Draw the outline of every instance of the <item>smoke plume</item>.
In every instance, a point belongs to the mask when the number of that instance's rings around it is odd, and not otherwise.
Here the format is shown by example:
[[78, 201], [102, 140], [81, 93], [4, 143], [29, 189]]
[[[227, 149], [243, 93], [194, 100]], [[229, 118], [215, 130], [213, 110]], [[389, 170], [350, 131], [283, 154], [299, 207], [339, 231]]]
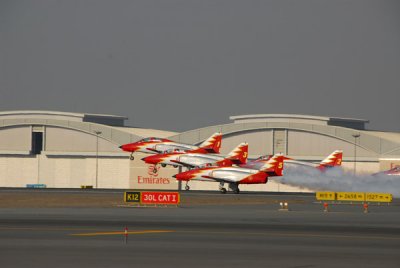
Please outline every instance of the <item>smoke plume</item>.
[[294, 186], [304, 187], [315, 191], [360, 192], [372, 192], [391, 193], [395, 197], [400, 197], [400, 176], [376, 175], [355, 175], [351, 172], [347, 172], [340, 168], [332, 168], [325, 171], [327, 172], [321, 172], [314, 168], [298, 166], [287, 166], [285, 168], [283, 177], [275, 177], [276, 180], [282, 183]]

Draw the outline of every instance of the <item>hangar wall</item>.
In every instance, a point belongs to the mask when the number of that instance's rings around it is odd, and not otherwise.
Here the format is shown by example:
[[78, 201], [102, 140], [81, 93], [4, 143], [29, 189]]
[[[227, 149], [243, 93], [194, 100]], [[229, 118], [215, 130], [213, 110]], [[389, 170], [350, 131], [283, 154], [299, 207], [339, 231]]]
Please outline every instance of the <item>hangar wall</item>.
[[[7, 128], [0, 131], [0, 139], [1, 137], [0, 150], [4, 152], [0, 157], [0, 185], [4, 187], [24, 187], [28, 184], [45, 184], [49, 187], [70, 188], [80, 187], [82, 185], [96, 185], [96, 149], [97, 139], [95, 135], [71, 129], [55, 127], [50, 127], [36, 128], [35, 132], [39, 130], [43, 133], [43, 145], [41, 153], [32, 155], [30, 152], [32, 147], [32, 128], [26, 126], [22, 127]], [[126, 155], [120, 153], [117, 146], [106, 140], [98, 138], [98, 178], [97, 183], [99, 188], [125, 188], [129, 187], [128, 176], [129, 178], [129, 161]]]
[[[36, 156], [14, 156], [0, 157], [0, 183], [1, 187], [24, 187], [28, 184], [44, 184], [48, 187], [61, 188], [79, 188], [83, 185], [96, 185], [95, 173], [96, 159], [92, 157], [79, 157], [38, 155]], [[98, 161], [98, 188], [128, 188], [129, 186], [127, 178], [129, 177], [129, 171], [126, 167], [129, 161], [126, 157], [120, 158], [99, 157]]]
[[240, 143], [245, 142], [249, 143], [249, 155], [259, 156], [262, 155], [272, 154], [273, 150], [272, 146], [273, 140], [273, 132], [270, 130], [258, 130], [254, 131], [249, 131], [240, 133], [240, 135], [235, 134], [229, 135], [224, 135], [221, 145], [221, 154], [227, 154]]
[[95, 135], [71, 129], [62, 128], [58, 127], [46, 127], [45, 136], [45, 151], [66, 152], [96, 152], [97, 141], [98, 143], [98, 148], [99, 152], [105, 152], [109, 153], [113, 152], [117, 153], [121, 153], [121, 151], [116, 144], [104, 139], [100, 136], [98, 142]]
[[[352, 155], [354, 150], [354, 144], [341, 140], [336, 139], [332, 137], [310, 132], [301, 131], [293, 130], [288, 130], [288, 155], [303, 156], [312, 156], [329, 155], [333, 151], [339, 148], [344, 151], [344, 155], [347, 156]], [[364, 148], [358, 147], [357, 150], [357, 157], [377, 157], [376, 153], [369, 151]]]
[[[357, 173], [371, 174], [400, 164], [400, 133], [395, 133], [363, 130], [366, 120], [333, 118], [293, 115], [260, 115], [231, 117], [232, 123], [197, 129], [181, 133], [126, 127], [122, 124], [125, 117], [42, 111], [19, 111], [15, 112], [0, 112], [0, 187], [24, 187], [28, 184], [45, 184], [49, 187], [60, 187], [75, 188], [84, 185], [96, 185], [96, 158], [98, 162], [97, 169], [98, 178], [97, 182], [98, 188], [163, 189], [177, 190], [180, 186], [172, 176], [178, 172], [176, 168], [153, 168], [140, 160], [146, 154], [136, 154], [135, 161], [130, 161], [127, 153], [121, 151], [118, 146], [125, 143], [133, 142], [147, 136], [166, 137], [183, 143], [198, 144], [202, 142], [215, 132], [223, 132], [221, 153], [227, 153], [238, 144], [242, 142], [249, 142], [249, 158], [281, 152], [301, 161], [319, 162], [334, 150], [339, 149], [344, 151], [343, 167], [349, 171], [353, 170], [356, 157]], [[270, 191], [310, 191], [296, 187], [291, 187], [271, 180], [267, 185], [242, 185], [241, 190]], [[191, 189], [218, 189], [217, 183], [191, 182]], [[41, 152], [34, 153], [34, 133], [39, 133], [38, 139], [42, 139]], [[360, 134], [360, 138], [354, 139], [353, 134]], [[97, 137], [95, 131], [102, 131]]]
[[[67, 188], [78, 188], [82, 185], [91, 185], [96, 187], [96, 165], [97, 167], [97, 187], [102, 188], [130, 188], [130, 163], [128, 155], [117, 148], [120, 143], [135, 141], [140, 137], [122, 130], [114, 127], [96, 123], [96, 119], [118, 125], [122, 117], [118, 117], [102, 115], [89, 115], [72, 113], [33, 111], [22, 111], [18, 112], [0, 113], [0, 187], [24, 187], [28, 184], [44, 184], [48, 187]], [[33, 136], [39, 133], [40, 142], [35, 145], [38, 141]], [[102, 132], [98, 136], [93, 132], [98, 130]], [[85, 122], [89, 119], [90, 123]]]
[[36, 183], [37, 179], [38, 170], [37, 165], [37, 161], [35, 157], [24, 155], [26, 156], [20, 156], [2, 155], [0, 158], [0, 183], [1, 187], [25, 187], [26, 184], [31, 183]]
[[1, 129], [0, 134], [0, 151], [3, 151], [3, 153], [8, 153], [25, 152], [29, 152], [31, 148], [31, 126], [18, 126], [16, 127], [6, 127]]
[[177, 168], [169, 167], [162, 168], [159, 166], [155, 168], [154, 165], [147, 165], [140, 159], [149, 155], [140, 153], [136, 153], [134, 161], [130, 161], [129, 168], [130, 168], [129, 183], [129, 189], [151, 189], [174, 190], [178, 190], [179, 186], [178, 182], [172, 177], [174, 175], [179, 172]]

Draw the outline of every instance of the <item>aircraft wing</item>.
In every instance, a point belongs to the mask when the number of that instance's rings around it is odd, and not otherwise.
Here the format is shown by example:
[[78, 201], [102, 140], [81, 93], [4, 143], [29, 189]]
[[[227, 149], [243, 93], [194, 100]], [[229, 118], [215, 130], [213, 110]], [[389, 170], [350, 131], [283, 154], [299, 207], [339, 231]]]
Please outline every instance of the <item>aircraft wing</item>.
[[219, 178], [210, 176], [202, 175], [204, 176], [200, 176], [206, 179], [213, 180], [219, 182], [227, 182], [225, 183], [238, 182], [235, 179], [231, 178]]
[[158, 153], [162, 153], [162, 151], [157, 150], [153, 148], [146, 148], [146, 150], [152, 151]]
[[311, 163], [302, 161], [290, 160], [284, 160], [285, 166], [287, 163], [290, 167], [290, 165], [297, 166], [302, 166], [316, 168], [317, 166], [317, 164], [315, 163]]
[[172, 162], [179, 164], [188, 168], [192, 168], [196, 167], [196, 166], [183, 162], [176, 160], [169, 160]]

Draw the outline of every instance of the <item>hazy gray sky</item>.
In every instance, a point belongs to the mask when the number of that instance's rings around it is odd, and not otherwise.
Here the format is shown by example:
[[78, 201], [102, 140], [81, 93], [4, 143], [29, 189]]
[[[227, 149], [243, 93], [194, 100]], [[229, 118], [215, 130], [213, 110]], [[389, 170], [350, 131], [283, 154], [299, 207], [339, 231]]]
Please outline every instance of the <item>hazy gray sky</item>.
[[0, 110], [40, 109], [124, 115], [128, 116], [130, 125], [179, 131], [228, 122], [230, 115], [262, 113], [293, 113], [361, 118], [370, 120], [369, 128], [400, 131], [400, 1], [367, 1], [363, 0], [329, 1], [288, 1], [180, 0], [141, 1], [125, 0], [51, 0], [11, 1], [0, 0]]

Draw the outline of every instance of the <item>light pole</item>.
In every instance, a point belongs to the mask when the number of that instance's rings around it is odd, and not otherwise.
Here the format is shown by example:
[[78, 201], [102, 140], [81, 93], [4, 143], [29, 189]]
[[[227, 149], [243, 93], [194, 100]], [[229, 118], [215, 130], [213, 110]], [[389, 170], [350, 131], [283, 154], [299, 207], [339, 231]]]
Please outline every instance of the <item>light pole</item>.
[[356, 165], [357, 157], [356, 159], [357, 151], [357, 138], [361, 137], [360, 136], [360, 134], [358, 133], [356, 134], [351, 135], [354, 137], [354, 174], [353, 174], [355, 177], [356, 173]]
[[98, 136], [103, 133], [100, 131], [94, 131], [94, 132], [96, 135], [96, 165], [95, 182], [95, 187], [97, 190], [98, 186]]

